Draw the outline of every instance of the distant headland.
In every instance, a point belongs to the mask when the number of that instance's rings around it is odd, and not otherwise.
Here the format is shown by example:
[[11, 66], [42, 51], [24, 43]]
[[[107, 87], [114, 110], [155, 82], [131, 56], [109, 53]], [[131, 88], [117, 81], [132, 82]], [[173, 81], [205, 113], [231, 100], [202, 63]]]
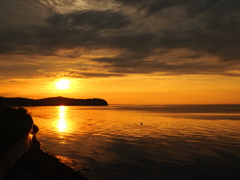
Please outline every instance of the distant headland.
[[0, 100], [0, 106], [16, 106], [20, 107], [33, 106], [58, 106], [62, 105], [71, 106], [107, 106], [108, 104], [106, 100], [97, 98], [85, 99], [78, 99], [62, 97], [61, 96], [55, 97], [51, 97], [40, 99], [33, 99], [18, 97], [11, 98], [9, 97], [2, 97], [1, 95]]

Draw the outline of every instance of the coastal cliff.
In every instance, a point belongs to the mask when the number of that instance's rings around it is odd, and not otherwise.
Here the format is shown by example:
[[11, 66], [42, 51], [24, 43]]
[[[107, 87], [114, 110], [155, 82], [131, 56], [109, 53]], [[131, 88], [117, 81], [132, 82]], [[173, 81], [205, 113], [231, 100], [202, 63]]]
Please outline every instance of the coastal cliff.
[[61, 105], [72, 106], [107, 106], [108, 104], [106, 100], [97, 98], [87, 99], [79, 99], [69, 98], [58, 96], [60, 97], [52, 97], [40, 99], [36, 99], [20, 98], [14, 98], [0, 97], [0, 106], [26, 106], [57, 106]]

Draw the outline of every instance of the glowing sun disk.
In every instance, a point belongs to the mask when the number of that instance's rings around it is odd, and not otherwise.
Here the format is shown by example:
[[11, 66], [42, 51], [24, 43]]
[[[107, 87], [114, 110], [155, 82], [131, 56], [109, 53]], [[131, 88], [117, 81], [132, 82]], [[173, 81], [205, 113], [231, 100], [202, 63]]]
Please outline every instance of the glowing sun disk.
[[62, 90], [70, 88], [69, 87], [70, 81], [65, 79], [62, 79], [56, 82], [56, 88]]

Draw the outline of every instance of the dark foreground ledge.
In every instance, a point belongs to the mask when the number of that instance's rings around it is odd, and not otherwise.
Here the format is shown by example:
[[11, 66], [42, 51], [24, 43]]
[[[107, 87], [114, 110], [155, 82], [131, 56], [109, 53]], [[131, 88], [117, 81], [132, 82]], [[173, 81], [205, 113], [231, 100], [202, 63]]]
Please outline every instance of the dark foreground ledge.
[[40, 148], [40, 142], [34, 137], [32, 145], [29, 150], [29, 151], [24, 154], [18, 161], [15, 165], [7, 174], [4, 178], [3, 180], [16, 180], [20, 179], [29, 180], [87, 180], [86, 178], [80, 175], [79, 174], [79, 173], [74, 171], [69, 167], [62, 163], [58, 159], [47, 153], [43, 152]]

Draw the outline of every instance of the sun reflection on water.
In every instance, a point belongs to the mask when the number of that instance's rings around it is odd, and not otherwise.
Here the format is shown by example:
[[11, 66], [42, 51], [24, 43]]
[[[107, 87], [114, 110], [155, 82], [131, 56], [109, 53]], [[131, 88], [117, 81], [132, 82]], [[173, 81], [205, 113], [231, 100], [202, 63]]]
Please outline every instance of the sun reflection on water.
[[59, 132], [66, 132], [67, 126], [67, 124], [65, 116], [66, 107], [64, 106], [59, 106], [59, 120], [57, 124], [57, 127]]

